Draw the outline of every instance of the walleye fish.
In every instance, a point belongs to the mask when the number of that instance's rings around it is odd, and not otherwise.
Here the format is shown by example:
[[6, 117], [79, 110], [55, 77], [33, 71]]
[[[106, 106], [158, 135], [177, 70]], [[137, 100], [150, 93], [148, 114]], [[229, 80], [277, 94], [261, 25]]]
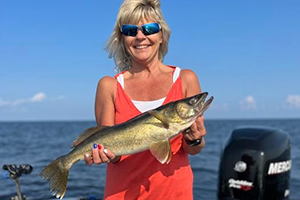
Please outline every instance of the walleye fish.
[[128, 155], [144, 151], [149, 149], [159, 162], [163, 164], [169, 163], [172, 157], [171, 148], [169, 140], [184, 130], [190, 127], [193, 122], [206, 111], [213, 100], [213, 96], [205, 102], [208, 93], [206, 92], [191, 97], [169, 103], [144, 113], [124, 123], [109, 127], [101, 128], [97, 127], [93, 127], [86, 130], [74, 141], [71, 152], [66, 155], [59, 157], [43, 169], [40, 175], [42, 178], [50, 182], [50, 189], [53, 195], [61, 199], [64, 197], [66, 190], [69, 170], [73, 164], [80, 160], [84, 159], [84, 155], [91, 152], [94, 143], [101, 144], [112, 152], [117, 156]]

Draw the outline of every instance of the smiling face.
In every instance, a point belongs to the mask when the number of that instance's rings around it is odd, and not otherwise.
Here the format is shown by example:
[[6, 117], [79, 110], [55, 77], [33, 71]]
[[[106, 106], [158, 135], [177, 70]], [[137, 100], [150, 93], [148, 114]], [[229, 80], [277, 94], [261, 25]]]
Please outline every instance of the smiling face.
[[[160, 44], [163, 42], [161, 31], [155, 34], [145, 36], [142, 31], [140, 30], [139, 29], [137, 35], [133, 37], [131, 36], [123, 36], [124, 41], [124, 45], [127, 51], [131, 57], [132, 63], [132, 65], [137, 64], [147, 64], [152, 62], [159, 61], [159, 56], [158, 56]], [[134, 25], [140, 26], [144, 24], [151, 23], [154, 21], [150, 21], [144, 20]]]

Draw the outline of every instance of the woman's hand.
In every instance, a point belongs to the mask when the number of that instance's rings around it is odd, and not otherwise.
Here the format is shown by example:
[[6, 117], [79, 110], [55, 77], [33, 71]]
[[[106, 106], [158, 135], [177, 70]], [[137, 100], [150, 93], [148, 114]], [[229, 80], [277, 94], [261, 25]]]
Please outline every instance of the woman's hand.
[[186, 129], [184, 132], [184, 138], [189, 141], [193, 141], [201, 138], [205, 136], [206, 134], [206, 130], [204, 124], [204, 118], [203, 116], [199, 116], [196, 121], [189, 127], [191, 128]]
[[99, 164], [113, 162], [118, 162], [120, 158], [120, 157], [115, 156], [109, 149], [105, 149], [103, 145], [99, 144], [94, 144], [92, 152], [92, 156], [89, 154], [85, 154], [84, 159], [85, 163], [88, 165], [95, 164]]
[[[190, 126], [191, 127], [183, 131], [183, 140], [184, 138], [183, 146], [184, 150], [188, 153], [193, 155], [199, 153], [205, 145], [205, 141], [203, 137], [206, 135], [206, 130], [204, 124], [204, 118], [205, 117], [201, 116]], [[201, 143], [197, 145], [193, 146], [191, 146], [188, 144], [190, 140], [191, 141], [200, 140], [198, 139], [202, 139]]]

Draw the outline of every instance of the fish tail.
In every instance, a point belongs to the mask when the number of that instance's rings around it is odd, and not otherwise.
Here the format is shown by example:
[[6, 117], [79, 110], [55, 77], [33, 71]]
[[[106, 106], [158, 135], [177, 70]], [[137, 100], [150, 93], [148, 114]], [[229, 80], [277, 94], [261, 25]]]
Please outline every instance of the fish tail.
[[64, 165], [63, 161], [65, 156], [61, 156], [52, 162], [47, 166], [44, 168], [40, 174], [40, 175], [44, 180], [48, 180], [50, 183], [50, 189], [54, 197], [62, 199], [64, 196], [66, 191], [68, 176], [69, 171], [70, 167]]

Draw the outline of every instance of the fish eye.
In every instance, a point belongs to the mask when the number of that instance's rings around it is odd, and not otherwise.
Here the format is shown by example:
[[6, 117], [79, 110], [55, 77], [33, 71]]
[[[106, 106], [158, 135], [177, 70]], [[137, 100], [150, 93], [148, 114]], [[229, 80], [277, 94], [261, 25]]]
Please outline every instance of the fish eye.
[[196, 103], [197, 101], [197, 99], [195, 98], [191, 98], [193, 99], [190, 99], [189, 103], [192, 105]]

